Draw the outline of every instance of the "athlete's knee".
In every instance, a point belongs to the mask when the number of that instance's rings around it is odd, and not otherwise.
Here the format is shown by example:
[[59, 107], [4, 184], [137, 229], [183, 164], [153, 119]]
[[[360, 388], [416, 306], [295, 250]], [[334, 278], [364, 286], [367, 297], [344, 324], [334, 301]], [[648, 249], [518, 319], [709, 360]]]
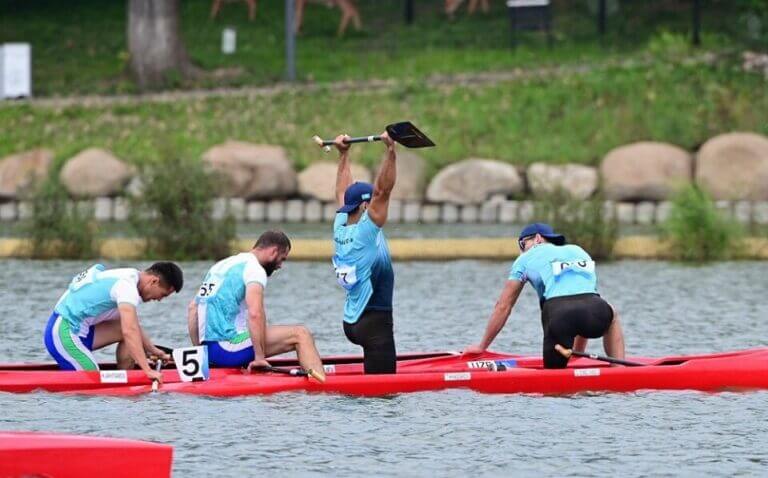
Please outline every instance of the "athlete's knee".
[[292, 335], [293, 335], [296, 342], [300, 344], [312, 343], [314, 341], [313, 336], [311, 332], [307, 327], [302, 325], [298, 325], [293, 327], [293, 331]]

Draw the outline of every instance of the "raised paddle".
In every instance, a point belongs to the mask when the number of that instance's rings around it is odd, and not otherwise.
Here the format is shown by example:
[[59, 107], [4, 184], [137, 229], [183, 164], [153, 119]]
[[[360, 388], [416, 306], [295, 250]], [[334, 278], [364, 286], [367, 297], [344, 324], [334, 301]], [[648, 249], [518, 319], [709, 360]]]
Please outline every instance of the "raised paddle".
[[628, 361], [611, 357], [575, 351], [571, 349], [566, 348], [559, 344], [555, 345], [555, 350], [568, 359], [572, 356], [588, 358], [595, 360], [602, 361], [614, 364], [628, 366], [645, 366], [646, 364]]
[[[422, 148], [435, 146], [435, 143], [430, 139], [414, 125], [410, 122], [406, 121], [391, 124], [386, 126], [386, 131], [391, 139], [408, 148]], [[370, 136], [354, 137], [343, 140], [345, 144], [381, 141], [381, 135], [368, 135]], [[329, 152], [334, 142], [333, 140], [324, 140], [317, 135], [312, 138], [315, 143], [322, 147], [325, 152]]]

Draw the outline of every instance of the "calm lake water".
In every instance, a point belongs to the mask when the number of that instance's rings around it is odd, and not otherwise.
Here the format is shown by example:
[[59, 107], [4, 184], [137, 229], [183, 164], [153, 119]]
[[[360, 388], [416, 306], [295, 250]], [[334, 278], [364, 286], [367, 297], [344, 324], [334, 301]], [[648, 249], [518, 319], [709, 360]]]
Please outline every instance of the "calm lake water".
[[[535, 476], [561, 474], [592, 476], [701, 476], [768, 476], [768, 393], [647, 392], [627, 394], [590, 394], [562, 397], [514, 395], [485, 395], [456, 390], [376, 399], [297, 394], [221, 399], [159, 394], [132, 399], [93, 397], [64, 397], [42, 393], [23, 395], [0, 394], [0, 429], [52, 431], [150, 440], [175, 445], [174, 476], [304, 476], [308, 475], [373, 476]], [[768, 264], [753, 262], [723, 263], [699, 268], [660, 262], [622, 262], [600, 265], [601, 293], [621, 311], [629, 353], [647, 355], [708, 352], [768, 345]], [[458, 261], [441, 263], [396, 263], [396, 336], [399, 351], [458, 350], [479, 339], [510, 265], [499, 262]], [[82, 261], [3, 261], [0, 273], [1, 361], [48, 361], [41, 337], [49, 311], [73, 274], [90, 264]], [[341, 325], [342, 292], [335, 285], [329, 263], [288, 263], [271, 280], [266, 296], [269, 321], [274, 324], [301, 322], [311, 326], [322, 354], [357, 353], [358, 349], [345, 341]], [[180, 295], [140, 308], [141, 321], [157, 343], [180, 347], [186, 343], [185, 307], [210, 263], [184, 263], [187, 285]], [[527, 287], [507, 326], [494, 344], [494, 349], [518, 353], [539, 354], [541, 335], [536, 294]], [[100, 352], [97, 358], [110, 361], [110, 353]], [[145, 264], [105, 264], [109, 267]], [[589, 349], [600, 351], [597, 341]]]

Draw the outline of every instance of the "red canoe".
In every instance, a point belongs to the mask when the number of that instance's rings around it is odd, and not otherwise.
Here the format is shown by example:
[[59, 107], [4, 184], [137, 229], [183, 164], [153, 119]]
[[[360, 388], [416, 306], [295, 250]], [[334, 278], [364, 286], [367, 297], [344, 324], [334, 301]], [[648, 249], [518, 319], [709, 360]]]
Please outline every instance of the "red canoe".
[[41, 477], [72, 478], [96, 476], [115, 478], [150, 477], [171, 477], [172, 446], [133, 440], [28, 432], [0, 432], [0, 477]]
[[[512, 393], [567, 394], [591, 391], [622, 392], [641, 390], [666, 390], [735, 391], [768, 389], [768, 348], [702, 355], [672, 356], [658, 358], [636, 357], [628, 359], [645, 365], [637, 367], [615, 366], [589, 359], [573, 358], [565, 370], [543, 370], [540, 358], [490, 352], [477, 356], [467, 356], [446, 352], [401, 356], [398, 365], [398, 373], [386, 375], [363, 375], [359, 357], [325, 357], [324, 362], [328, 371], [327, 381], [323, 384], [311, 379], [271, 373], [247, 374], [238, 369], [212, 369], [210, 380], [203, 382], [181, 382], [176, 370], [163, 370], [164, 382], [159, 391], [214, 396], [233, 396], [294, 392], [331, 393], [370, 396], [461, 388], [486, 393]], [[124, 396], [148, 393], [152, 388], [141, 371], [64, 372], [51, 370], [39, 365], [16, 366], [0, 366], [0, 391], [27, 392], [39, 389], [57, 392]], [[295, 360], [280, 359], [271, 361], [273, 365], [294, 366]], [[487, 370], [487, 366], [504, 370]]]

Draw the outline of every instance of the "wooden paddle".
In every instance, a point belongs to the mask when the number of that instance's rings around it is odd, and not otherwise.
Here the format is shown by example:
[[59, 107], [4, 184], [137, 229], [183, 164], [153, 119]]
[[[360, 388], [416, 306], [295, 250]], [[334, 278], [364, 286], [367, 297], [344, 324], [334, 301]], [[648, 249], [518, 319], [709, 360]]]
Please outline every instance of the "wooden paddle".
[[253, 370], [264, 372], [269, 372], [288, 375], [300, 377], [311, 377], [322, 383], [326, 382], [324, 377], [313, 370], [312, 369], [308, 370], [299, 369], [295, 368], [291, 369], [275, 367], [270, 366], [268, 367], [259, 367]]
[[554, 347], [560, 354], [567, 358], [573, 356], [582, 357], [614, 364], [628, 366], [646, 366], [646, 364], [628, 361], [611, 357], [575, 351], [571, 349], [566, 348], [559, 344]]

